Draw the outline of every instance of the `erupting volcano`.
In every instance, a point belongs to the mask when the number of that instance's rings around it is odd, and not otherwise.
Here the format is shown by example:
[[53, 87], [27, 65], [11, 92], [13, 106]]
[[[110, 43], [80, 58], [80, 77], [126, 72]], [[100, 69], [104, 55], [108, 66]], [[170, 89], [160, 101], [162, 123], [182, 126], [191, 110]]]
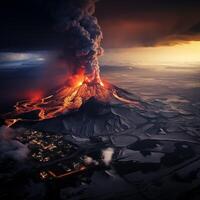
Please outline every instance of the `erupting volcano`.
[[[14, 112], [6, 114], [6, 118], [5, 122], [9, 127], [19, 121], [40, 121], [55, 118], [58, 116], [63, 115], [70, 111], [78, 110], [82, 106], [90, 99], [93, 98], [100, 102], [106, 103], [117, 102], [129, 104], [142, 108], [139, 102], [126, 96], [120, 95], [122, 90], [108, 83], [104, 83], [101, 79], [98, 59], [103, 53], [103, 49], [101, 48], [102, 32], [97, 20], [93, 15], [95, 10], [95, 0], [81, 0], [79, 1], [74, 1], [64, 2], [58, 7], [59, 13], [56, 17], [57, 26], [60, 31], [66, 36], [66, 40], [64, 44], [62, 56], [68, 64], [71, 76], [69, 76], [66, 84], [56, 91], [53, 94], [43, 98], [33, 98], [30, 100], [21, 101], [16, 103]], [[26, 117], [36, 112], [36, 117]]]
[[[30, 100], [26, 100], [17, 102], [15, 106], [15, 111], [6, 114], [6, 119], [5, 121], [9, 127], [14, 124], [18, 121], [39, 121], [53, 118], [66, 113], [69, 111], [77, 110], [90, 99], [94, 98], [99, 101], [104, 103], [109, 102], [119, 102], [129, 104], [141, 108], [140, 103], [136, 100], [122, 96], [119, 94], [121, 90], [118, 88], [106, 82], [104, 83], [99, 79], [95, 78], [91, 80], [85, 76], [84, 72], [75, 75], [69, 79], [71, 83], [66, 85], [59, 89], [53, 94], [49, 96], [40, 99], [34, 98]], [[34, 112], [38, 113], [35, 119], [31, 118], [31, 119], [24, 117], [27, 115]]]

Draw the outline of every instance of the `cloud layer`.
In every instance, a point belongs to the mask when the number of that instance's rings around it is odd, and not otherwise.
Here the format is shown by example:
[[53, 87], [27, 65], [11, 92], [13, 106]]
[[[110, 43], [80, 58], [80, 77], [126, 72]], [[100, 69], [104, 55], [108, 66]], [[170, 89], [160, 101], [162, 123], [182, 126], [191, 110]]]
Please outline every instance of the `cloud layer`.
[[[139, 0], [131, 0], [117, 1], [111, 0], [107, 1], [101, 0], [97, 7], [97, 14], [101, 20], [100, 21], [104, 35], [104, 45], [108, 47], [121, 47], [144, 46], [167, 45], [173, 45], [178, 43], [187, 42], [193, 40], [200, 40], [200, 11], [199, 13], [200, 2], [193, 0], [157, 0], [151, 1]], [[101, 11], [104, 9], [104, 12]]]

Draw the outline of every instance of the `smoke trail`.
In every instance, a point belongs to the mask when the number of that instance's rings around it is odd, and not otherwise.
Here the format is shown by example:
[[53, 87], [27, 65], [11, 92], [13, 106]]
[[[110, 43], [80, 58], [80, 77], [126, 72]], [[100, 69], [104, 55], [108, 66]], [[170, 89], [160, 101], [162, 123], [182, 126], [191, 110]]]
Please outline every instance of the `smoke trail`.
[[64, 48], [63, 56], [71, 61], [73, 66], [72, 70], [74, 74], [78, 68], [83, 67], [85, 70], [85, 72], [90, 78], [100, 80], [99, 73], [99, 69], [98, 56], [103, 55], [103, 50], [101, 47], [101, 41], [103, 37], [102, 32], [97, 20], [93, 15], [95, 11], [95, 4], [96, 0], [72, 0], [68, 1], [61, 1], [60, 5], [56, 15], [59, 30], [63, 32], [65, 37]]

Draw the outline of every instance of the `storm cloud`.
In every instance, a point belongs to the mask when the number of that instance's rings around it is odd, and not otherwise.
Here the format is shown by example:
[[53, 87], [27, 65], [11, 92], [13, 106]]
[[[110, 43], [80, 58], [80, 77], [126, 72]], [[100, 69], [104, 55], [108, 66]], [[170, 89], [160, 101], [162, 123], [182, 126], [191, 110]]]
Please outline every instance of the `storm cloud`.
[[167, 45], [174, 45], [174, 44], [187, 42], [193, 40], [200, 40], [200, 14], [199, 10], [200, 6], [200, 2], [195, 0], [148, 0], [150, 1], [142, 0], [130, 0], [118, 1], [111, 0], [107, 1], [100, 1], [97, 6], [97, 15], [100, 19], [100, 23], [104, 34], [104, 39], [103, 44], [107, 47], [125, 47], [144, 46]]

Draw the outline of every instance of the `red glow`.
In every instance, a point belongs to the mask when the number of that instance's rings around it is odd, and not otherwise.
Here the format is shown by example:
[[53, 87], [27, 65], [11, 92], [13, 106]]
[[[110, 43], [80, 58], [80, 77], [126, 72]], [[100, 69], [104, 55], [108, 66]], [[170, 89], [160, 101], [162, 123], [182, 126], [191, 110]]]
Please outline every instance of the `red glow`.
[[85, 72], [83, 68], [80, 68], [76, 74], [69, 77], [68, 82], [69, 86], [74, 86], [72, 87], [77, 86], [81, 86], [84, 81], [85, 77], [85, 75], [84, 77]]
[[118, 95], [116, 89], [106, 81], [102, 81], [99, 76], [93, 75], [95, 76], [87, 76], [83, 68], [79, 68], [81, 69], [74, 75], [69, 77], [66, 85], [55, 91], [52, 95], [45, 97], [43, 91], [39, 90], [34, 90], [30, 91], [26, 94], [27, 100], [17, 102], [15, 106], [15, 111], [11, 112], [6, 115], [6, 121], [5, 121], [8, 126], [11, 126], [21, 119], [21, 121], [25, 120], [28, 121], [28, 119], [19, 118], [19, 114], [28, 113], [34, 111], [38, 111], [38, 115], [36, 120], [40, 120], [49, 119], [55, 117], [59, 115], [67, 112], [71, 110], [78, 109], [88, 100], [92, 97], [94, 97], [100, 101], [105, 102], [110, 102], [113, 98], [119, 101], [139, 107], [136, 101], [129, 100], [124, 98]]
[[25, 97], [31, 101], [31, 102], [35, 102], [39, 100], [43, 97], [43, 91], [39, 90], [30, 90], [32, 91], [28, 91], [25, 96], [27, 96]]

